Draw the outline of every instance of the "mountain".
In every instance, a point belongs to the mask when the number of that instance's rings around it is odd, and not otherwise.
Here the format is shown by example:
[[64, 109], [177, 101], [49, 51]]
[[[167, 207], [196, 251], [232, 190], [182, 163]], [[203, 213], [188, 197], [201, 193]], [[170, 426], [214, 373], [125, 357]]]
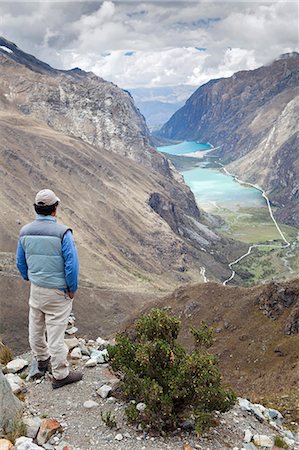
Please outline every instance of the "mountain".
[[[145, 122], [128, 93], [92, 74], [75, 69], [68, 71], [57, 70], [18, 49], [15, 45], [1, 38], [0, 43], [0, 112], [1, 154], [0, 177], [2, 214], [0, 229], [2, 274], [8, 272], [6, 261], [14, 252], [20, 227], [34, 217], [32, 203], [36, 192], [43, 187], [51, 187], [62, 200], [58, 219], [68, 224], [74, 231], [81, 262], [81, 282], [85, 286], [99, 286], [103, 288], [147, 293], [152, 292], [168, 291], [179, 284], [202, 279], [202, 265], [211, 277], [218, 279], [230, 273], [225, 254], [230, 258], [239, 247], [224, 240], [208, 229], [208, 219], [198, 209], [193, 195], [180, 176], [164, 157], [149, 145], [149, 133]], [[206, 253], [207, 248], [216, 250], [211, 254]]]
[[211, 142], [216, 147], [222, 147], [217, 153], [224, 164], [229, 164], [228, 168], [243, 179], [258, 184], [265, 189], [273, 203], [279, 207], [277, 217], [287, 223], [293, 225], [299, 225], [299, 145], [298, 122], [299, 118], [298, 105], [299, 53], [293, 52], [282, 56], [269, 65], [250, 71], [241, 71], [226, 79], [212, 80], [199, 88], [157, 133], [159, 138], [198, 140], [202, 142]]
[[136, 104], [145, 118], [150, 130], [155, 130], [159, 128], [182, 106], [193, 91], [195, 87], [185, 85], [173, 86], [145, 88], [145, 87], [127, 89], [133, 97]]

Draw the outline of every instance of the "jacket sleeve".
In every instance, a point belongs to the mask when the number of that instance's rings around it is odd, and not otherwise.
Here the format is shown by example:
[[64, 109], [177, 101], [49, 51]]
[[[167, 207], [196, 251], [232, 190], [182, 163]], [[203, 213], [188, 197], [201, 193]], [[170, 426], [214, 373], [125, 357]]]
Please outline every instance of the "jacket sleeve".
[[65, 234], [62, 241], [62, 252], [64, 260], [64, 268], [66, 281], [69, 292], [75, 292], [78, 288], [78, 282], [79, 264], [77, 251], [73, 237], [72, 233], [69, 229]]
[[22, 278], [27, 281], [29, 280], [28, 277], [28, 268], [25, 255], [25, 252], [23, 248], [20, 240], [19, 239], [18, 243], [16, 255], [16, 264], [18, 269], [21, 274]]

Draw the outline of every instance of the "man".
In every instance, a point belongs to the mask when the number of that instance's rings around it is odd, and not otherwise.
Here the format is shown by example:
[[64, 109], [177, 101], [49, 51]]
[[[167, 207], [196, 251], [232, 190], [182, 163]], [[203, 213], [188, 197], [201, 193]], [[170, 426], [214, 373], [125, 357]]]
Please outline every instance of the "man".
[[55, 389], [82, 379], [82, 373], [69, 371], [67, 359], [68, 349], [64, 341], [64, 336], [72, 306], [74, 296], [78, 286], [78, 256], [71, 229], [62, 224], [58, 224], [56, 220], [56, 212], [60, 200], [51, 189], [43, 189], [37, 193], [35, 200], [34, 207], [37, 214], [35, 221], [26, 225], [21, 229], [18, 244], [16, 258], [17, 266], [23, 278], [31, 282], [29, 304], [30, 308], [29, 317], [29, 342], [34, 356], [37, 360], [38, 370], [44, 374], [48, 369], [51, 358], [52, 376], [52, 387]]

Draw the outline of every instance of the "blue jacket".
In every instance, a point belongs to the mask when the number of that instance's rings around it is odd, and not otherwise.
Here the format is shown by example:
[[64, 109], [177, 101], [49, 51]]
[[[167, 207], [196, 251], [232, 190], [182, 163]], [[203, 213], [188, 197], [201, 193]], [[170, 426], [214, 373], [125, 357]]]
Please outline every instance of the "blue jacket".
[[78, 275], [79, 269], [78, 256], [71, 229], [62, 224], [58, 224], [55, 217], [50, 215], [49, 216], [37, 215], [35, 221], [24, 226], [21, 230], [17, 248], [16, 261], [17, 266], [23, 278], [39, 286], [64, 290], [75, 292], [78, 287]]

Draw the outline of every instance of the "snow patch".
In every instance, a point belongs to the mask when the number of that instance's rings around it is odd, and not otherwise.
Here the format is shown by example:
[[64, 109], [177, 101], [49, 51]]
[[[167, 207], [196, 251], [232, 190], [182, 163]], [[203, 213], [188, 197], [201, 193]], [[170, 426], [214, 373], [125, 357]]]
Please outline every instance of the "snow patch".
[[9, 53], [13, 53], [13, 51], [7, 47], [5, 46], [0, 46], [0, 50], [4, 50], [4, 51]]

